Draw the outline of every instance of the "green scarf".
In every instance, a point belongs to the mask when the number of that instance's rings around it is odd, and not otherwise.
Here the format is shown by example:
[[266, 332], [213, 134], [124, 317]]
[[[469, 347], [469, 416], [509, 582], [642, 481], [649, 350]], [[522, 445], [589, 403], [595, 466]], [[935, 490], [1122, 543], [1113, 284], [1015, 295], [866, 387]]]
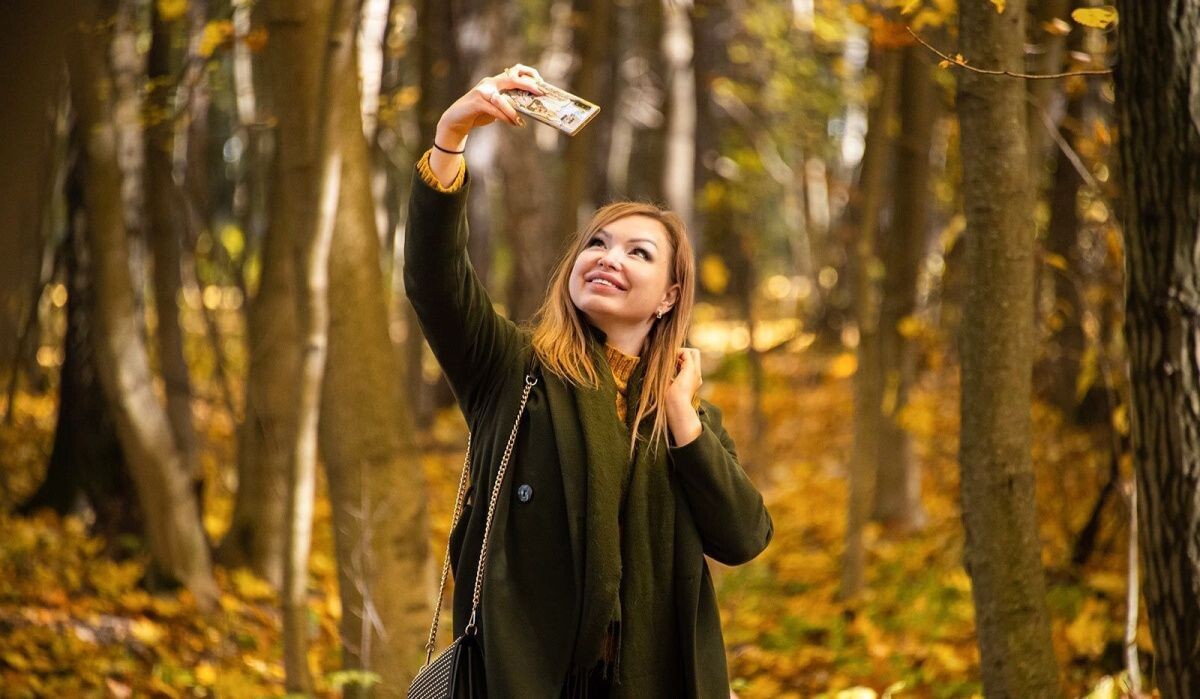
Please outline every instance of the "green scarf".
[[[568, 688], [586, 689], [585, 675], [601, 664], [600, 672], [616, 674], [612, 696], [677, 696], [682, 690], [673, 582], [674, 501], [664, 444], [653, 454], [646, 444], [650, 420], [644, 418], [633, 462], [628, 458], [631, 429], [644, 374], [644, 362], [639, 362], [629, 379], [625, 424], [617, 417], [616, 406], [617, 388], [604, 351], [605, 333], [585, 322], [591, 333], [589, 348], [600, 378], [599, 389], [572, 388], [582, 426], [587, 464], [587, 501], [582, 619], [574, 653], [574, 665]], [[605, 643], [617, 642], [611, 666], [605, 662]]]

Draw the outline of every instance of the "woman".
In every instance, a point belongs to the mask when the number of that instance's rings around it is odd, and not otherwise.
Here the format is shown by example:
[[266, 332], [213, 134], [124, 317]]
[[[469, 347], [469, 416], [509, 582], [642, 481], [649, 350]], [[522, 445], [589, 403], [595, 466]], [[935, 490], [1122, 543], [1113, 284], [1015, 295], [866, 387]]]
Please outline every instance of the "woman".
[[717, 407], [695, 396], [701, 380], [698, 350], [683, 347], [693, 305], [694, 259], [681, 219], [652, 205], [627, 202], [603, 206], [571, 244], [555, 270], [546, 300], [527, 329], [498, 315], [466, 256], [468, 174], [461, 154], [471, 130], [495, 121], [523, 126], [523, 120], [500, 90], [517, 88], [540, 94], [538, 72], [520, 64], [476, 85], [442, 113], [434, 142], [416, 167], [405, 244], [404, 281], [424, 334], [442, 367], [471, 430], [471, 478], [466, 507], [449, 543], [456, 584], [453, 603], [455, 636], [467, 625], [491, 488], [517, 413], [527, 371], [535, 375], [494, 514], [477, 629], [483, 640], [489, 694], [520, 699], [564, 696], [729, 697], [729, 685], [717, 606], [705, 555], [730, 566], [750, 561], [767, 546], [774, 528], [761, 496], [742, 471]]

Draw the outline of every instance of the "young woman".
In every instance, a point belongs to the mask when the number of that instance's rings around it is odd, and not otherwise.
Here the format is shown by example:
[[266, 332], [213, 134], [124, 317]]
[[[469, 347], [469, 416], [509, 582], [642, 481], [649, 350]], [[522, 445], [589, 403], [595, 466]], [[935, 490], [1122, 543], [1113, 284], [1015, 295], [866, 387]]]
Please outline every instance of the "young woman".
[[683, 347], [693, 306], [696, 267], [684, 225], [676, 215], [649, 204], [622, 201], [602, 207], [571, 242], [553, 274], [547, 296], [530, 327], [520, 327], [496, 313], [467, 256], [466, 201], [470, 178], [461, 154], [471, 130], [495, 121], [521, 126], [524, 122], [500, 89], [519, 88], [540, 94], [538, 73], [519, 64], [480, 82], [442, 113], [434, 143], [416, 166], [405, 243], [404, 281], [409, 298], [471, 430], [471, 479], [466, 506], [449, 542], [456, 584], [453, 603], [455, 637], [467, 627], [491, 489], [508, 443], [529, 373], [537, 380], [530, 388], [494, 514], [477, 625], [483, 646], [489, 695], [503, 698], [530, 699], [570, 696], [677, 697], [729, 697], [729, 684], [717, 605], [705, 555], [730, 566], [748, 562], [766, 548], [774, 529], [761, 495], [745, 475], [717, 408], [696, 395], [702, 381], [698, 350]]

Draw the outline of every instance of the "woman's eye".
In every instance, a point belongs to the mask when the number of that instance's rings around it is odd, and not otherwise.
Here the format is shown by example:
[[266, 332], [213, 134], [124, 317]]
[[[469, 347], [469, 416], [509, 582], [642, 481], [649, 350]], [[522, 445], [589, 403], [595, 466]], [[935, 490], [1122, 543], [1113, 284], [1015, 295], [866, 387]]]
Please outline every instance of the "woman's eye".
[[588, 242], [588, 246], [591, 246], [593, 243], [598, 242], [603, 242], [598, 237], [594, 237]]
[[639, 253], [641, 253], [644, 259], [649, 260], [650, 256], [646, 250], [638, 248], [633, 251]]

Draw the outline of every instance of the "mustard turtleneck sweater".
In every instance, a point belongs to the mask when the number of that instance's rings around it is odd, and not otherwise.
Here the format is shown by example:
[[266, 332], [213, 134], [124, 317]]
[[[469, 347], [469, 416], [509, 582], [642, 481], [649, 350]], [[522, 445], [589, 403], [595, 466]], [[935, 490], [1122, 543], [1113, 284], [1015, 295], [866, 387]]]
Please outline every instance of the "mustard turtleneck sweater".
[[606, 343], [604, 347], [607, 359], [612, 371], [617, 390], [616, 407], [618, 416], [623, 423], [626, 418], [626, 399], [628, 392], [628, 380], [639, 361], [640, 357], [628, 355], [611, 345]]

